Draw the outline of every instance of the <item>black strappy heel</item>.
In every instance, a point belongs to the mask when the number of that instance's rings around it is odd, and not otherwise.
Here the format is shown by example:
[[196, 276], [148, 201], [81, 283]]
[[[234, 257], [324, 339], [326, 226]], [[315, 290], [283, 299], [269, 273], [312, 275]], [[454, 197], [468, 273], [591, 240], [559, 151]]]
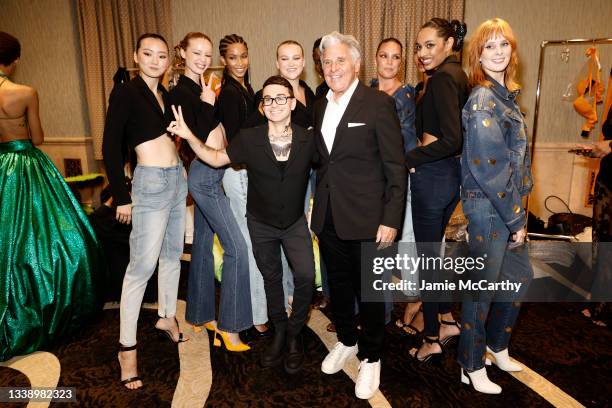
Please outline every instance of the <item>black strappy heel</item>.
[[426, 336], [423, 336], [423, 340], [429, 344], [433, 344], [437, 343], [440, 347], [441, 351], [440, 353], [431, 353], [426, 356], [422, 359], [421, 360], [418, 356], [422, 346], [418, 348], [414, 354], [415, 355], [411, 355], [418, 363], [423, 364], [427, 363], [430, 359], [434, 358], [441, 358], [442, 355], [444, 350], [442, 345], [438, 339], [432, 339]]
[[[142, 381], [141, 377], [137, 375], [136, 376], [127, 378], [128, 379], [120, 380], [122, 385], [125, 386], [130, 383], [138, 381]], [[127, 347], [120, 344], [119, 352], [125, 352], [135, 350], [137, 349], [137, 345], [135, 345]], [[136, 388], [137, 389], [142, 387], [143, 386]], [[121, 363], [120, 366], [121, 368]], [[144, 387], [144, 382], [143, 385]]]
[[[461, 332], [461, 327], [459, 323], [456, 321], [448, 322], [450, 321], [441, 320], [440, 323], [449, 326], [456, 326]], [[460, 337], [460, 332], [459, 334], [450, 336], [445, 338], [442, 342], [441, 340], [441, 345], [444, 346], [454, 339]]]
[[[178, 341], [175, 341], [172, 335], [172, 331], [171, 330], [161, 329], [156, 327], [156, 329], [161, 331], [163, 333], [174, 343], [180, 343], [188, 341], [190, 339], [184, 339], [183, 337], [183, 333], [179, 331], [179, 336]], [[178, 330], [180, 330], [178, 322], [176, 318], [176, 316], [174, 319]]]

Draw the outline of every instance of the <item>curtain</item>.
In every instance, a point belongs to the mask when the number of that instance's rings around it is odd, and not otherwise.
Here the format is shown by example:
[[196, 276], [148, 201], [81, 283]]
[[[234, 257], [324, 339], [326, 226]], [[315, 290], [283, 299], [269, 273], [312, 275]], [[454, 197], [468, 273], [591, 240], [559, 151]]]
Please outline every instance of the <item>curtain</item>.
[[134, 67], [133, 54], [136, 41], [141, 34], [148, 32], [160, 33], [172, 45], [170, 0], [77, 0], [76, 5], [85, 82], [85, 87], [95, 159], [102, 160], [102, 141], [108, 98], [113, 87], [113, 76], [119, 67]]
[[342, 25], [344, 33], [354, 35], [362, 46], [362, 69], [360, 75], [361, 80], [368, 84], [370, 79], [376, 77], [375, 58], [377, 45], [383, 38], [394, 37], [401, 41], [404, 46], [404, 58], [402, 74], [404, 82], [415, 85], [418, 77], [416, 68], [413, 61], [413, 51], [417, 33], [422, 24], [432, 17], [438, 17], [463, 21], [464, 11], [464, 0], [371, 0], [367, 1], [355, 0], [342, 0]]

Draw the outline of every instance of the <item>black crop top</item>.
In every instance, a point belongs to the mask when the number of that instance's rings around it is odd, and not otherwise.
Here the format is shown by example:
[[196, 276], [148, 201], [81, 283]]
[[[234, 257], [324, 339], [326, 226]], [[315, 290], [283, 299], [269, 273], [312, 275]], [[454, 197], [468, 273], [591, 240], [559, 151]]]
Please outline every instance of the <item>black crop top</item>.
[[111, 93], [106, 118], [102, 148], [105, 167], [115, 205], [123, 205], [131, 203], [129, 192], [125, 184], [123, 149], [125, 143], [131, 150], [140, 144], [157, 138], [162, 135], [167, 134], [166, 129], [171, 119], [172, 114], [166, 90], [162, 85], [158, 85], [158, 90], [161, 94], [164, 102], [164, 108], [163, 112], [155, 96], [142, 78], [138, 75], [129, 82], [117, 85]]
[[216, 115], [217, 119], [222, 123], [225, 128], [228, 144], [239, 131], [248, 117], [253, 113], [254, 93], [250, 85], [246, 84], [247, 88], [243, 87], [239, 82], [229, 75], [225, 75], [224, 84], [218, 97]]
[[415, 122], [417, 136], [420, 141], [423, 137], [423, 133], [428, 133], [438, 138], [438, 140], [425, 146], [420, 146], [406, 153], [406, 164], [408, 168], [413, 168], [426, 163], [435, 161], [460, 154], [463, 140], [461, 113], [469, 95], [468, 79], [457, 58], [452, 55], [447, 57], [444, 61], [432, 75], [428, 81], [423, 96], [417, 101]]
[[[295, 109], [291, 112], [291, 123], [295, 124], [305, 129], [307, 129], [313, 126], [313, 105], [315, 101], [315, 95], [309, 87], [304, 81], [300, 80], [299, 83], [304, 89], [306, 102], [306, 106], [299, 101], [297, 101]], [[268, 123], [267, 120], [263, 114], [259, 111], [258, 106], [261, 101], [263, 88], [255, 94], [254, 107], [253, 112], [242, 126], [244, 128], [253, 127]]]

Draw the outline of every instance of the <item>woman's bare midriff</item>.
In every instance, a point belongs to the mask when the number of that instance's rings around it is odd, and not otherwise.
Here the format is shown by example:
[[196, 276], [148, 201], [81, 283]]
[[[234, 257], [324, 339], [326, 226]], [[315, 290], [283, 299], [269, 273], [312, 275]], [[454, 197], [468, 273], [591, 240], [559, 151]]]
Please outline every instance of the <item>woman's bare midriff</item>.
[[418, 143], [418, 146], [426, 146], [438, 140], [438, 138], [432, 135], [427, 133], [423, 133], [422, 140], [417, 139]]
[[155, 139], [139, 144], [135, 149], [137, 156], [137, 161], [138, 165], [146, 166], [165, 167], [170, 167], [175, 166], [179, 163], [179, 159], [174, 142], [164, 134]]

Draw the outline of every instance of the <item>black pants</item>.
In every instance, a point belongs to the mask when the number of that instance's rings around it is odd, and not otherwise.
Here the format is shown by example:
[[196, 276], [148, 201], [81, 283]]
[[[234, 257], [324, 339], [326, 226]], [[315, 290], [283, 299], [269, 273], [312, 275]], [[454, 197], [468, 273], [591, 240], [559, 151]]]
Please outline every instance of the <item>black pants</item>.
[[[256, 263], [263, 277], [269, 317], [274, 324], [285, 324], [288, 320], [287, 336], [295, 336], [300, 332], [308, 316], [308, 312], [312, 297], [315, 270], [312, 240], [305, 217], [300, 217], [296, 222], [286, 229], [280, 229], [261, 222], [247, 215], [247, 222]], [[283, 284], [283, 273], [281, 259], [281, 244], [292, 269], [294, 282], [294, 288], [291, 319], [287, 318], [285, 307]]]
[[[325, 260], [327, 268], [333, 319], [339, 340], [346, 346], [353, 346], [358, 343], [359, 351], [358, 358], [362, 360], [367, 358], [369, 362], [375, 362], [379, 360], [382, 354], [385, 329], [385, 302], [361, 302], [361, 274], [368, 271], [361, 271], [361, 242], [374, 242], [374, 239], [366, 240], [343, 240], [337, 236], [330, 207], [328, 207], [326, 218], [323, 230], [319, 236], [320, 249]], [[359, 300], [359, 313], [362, 329], [360, 334], [357, 328], [359, 320], [355, 314], [355, 299]]]
[[[459, 158], [452, 157], [418, 166], [415, 173], [410, 174], [412, 214], [415, 238], [417, 243], [432, 243], [441, 242], [448, 222], [459, 201], [460, 175]], [[444, 302], [423, 302], [424, 326], [424, 335], [431, 337], [439, 336], [439, 327], [438, 314], [444, 314], [451, 311], [452, 304]], [[433, 245], [417, 245], [420, 254], [435, 257], [441, 256], [439, 250], [432, 253]], [[434, 275], [427, 276], [421, 273], [421, 279], [434, 279]]]

